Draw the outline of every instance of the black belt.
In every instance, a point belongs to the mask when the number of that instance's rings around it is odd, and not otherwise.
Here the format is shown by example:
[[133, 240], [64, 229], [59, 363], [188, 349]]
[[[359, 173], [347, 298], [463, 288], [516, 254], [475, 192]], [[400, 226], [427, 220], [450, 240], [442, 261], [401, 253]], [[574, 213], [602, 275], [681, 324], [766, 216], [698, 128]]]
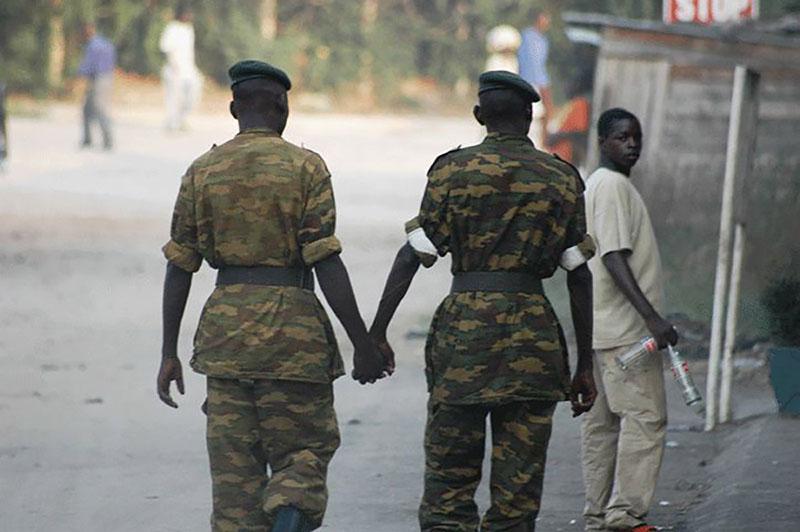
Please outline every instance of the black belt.
[[314, 278], [311, 269], [305, 268], [272, 267], [266, 266], [224, 266], [218, 270], [216, 285], [224, 285], [243, 284], [277, 286], [290, 286], [314, 290]]
[[543, 294], [543, 288], [541, 280], [529, 274], [518, 272], [495, 271], [497, 272], [461, 272], [454, 274], [451, 287], [451, 293], [471, 292], [475, 291], [494, 292], [507, 292], [537, 294]]

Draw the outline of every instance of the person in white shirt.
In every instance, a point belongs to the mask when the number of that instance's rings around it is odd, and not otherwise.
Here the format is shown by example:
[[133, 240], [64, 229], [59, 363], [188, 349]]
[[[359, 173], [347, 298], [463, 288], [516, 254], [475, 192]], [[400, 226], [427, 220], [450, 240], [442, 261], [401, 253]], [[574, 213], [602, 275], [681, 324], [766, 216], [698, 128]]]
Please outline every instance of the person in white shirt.
[[634, 367], [622, 371], [615, 359], [647, 336], [654, 337], [660, 350], [677, 342], [678, 335], [672, 324], [663, 318], [663, 277], [659, 252], [649, 214], [642, 198], [630, 180], [631, 170], [638, 160], [642, 150], [642, 133], [639, 121], [631, 112], [617, 108], [603, 112], [598, 123], [599, 145], [601, 153], [600, 167], [588, 178], [585, 196], [588, 232], [596, 241], [597, 253], [588, 263], [594, 280], [594, 322], [593, 345], [595, 352], [594, 377], [598, 392], [594, 408], [584, 416], [582, 427], [582, 462], [586, 500], [584, 515], [587, 530], [619, 530], [629, 532], [649, 532], [657, 529], [645, 523], [644, 519], [652, 502], [662, 459], [667, 420], [662, 358], [659, 352], [653, 353]]
[[162, 70], [162, 78], [165, 92], [166, 114], [166, 127], [168, 131], [174, 131], [186, 128], [186, 118], [199, 101], [200, 94], [202, 87], [202, 79], [195, 63], [195, 35], [192, 23], [193, 13], [184, 1], [176, 8], [175, 19], [169, 22], [160, 36], [159, 47], [166, 57], [166, 63]]
[[519, 65], [517, 57], [517, 52], [521, 43], [521, 36], [518, 30], [512, 26], [506, 24], [502, 24], [493, 28], [487, 33], [486, 42], [486, 47], [488, 56], [484, 71], [491, 71], [502, 70], [518, 74], [519, 70]]

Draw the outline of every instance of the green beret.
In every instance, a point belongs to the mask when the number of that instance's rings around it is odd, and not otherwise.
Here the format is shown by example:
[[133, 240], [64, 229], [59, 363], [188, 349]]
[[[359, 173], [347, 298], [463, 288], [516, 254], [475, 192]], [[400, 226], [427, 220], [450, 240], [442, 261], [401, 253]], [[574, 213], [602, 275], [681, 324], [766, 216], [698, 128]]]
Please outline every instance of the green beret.
[[291, 82], [287, 74], [282, 70], [267, 63], [256, 60], [241, 60], [229, 68], [228, 73], [231, 80], [231, 88], [233, 88], [236, 84], [253, 79], [267, 79], [275, 81], [284, 86], [287, 91], [291, 89]]
[[540, 96], [533, 86], [517, 75], [508, 71], [497, 70], [485, 72], [479, 76], [479, 95], [492, 90], [506, 89], [515, 90], [525, 98], [528, 102], [536, 102], [540, 101]]

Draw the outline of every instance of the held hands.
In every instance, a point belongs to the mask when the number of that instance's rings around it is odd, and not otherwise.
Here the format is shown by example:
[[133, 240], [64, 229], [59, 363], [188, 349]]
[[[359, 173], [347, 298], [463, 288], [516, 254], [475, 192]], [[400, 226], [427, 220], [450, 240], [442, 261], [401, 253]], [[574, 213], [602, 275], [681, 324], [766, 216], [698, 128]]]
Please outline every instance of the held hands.
[[667, 345], [673, 345], [677, 344], [679, 337], [677, 331], [671, 323], [660, 316], [657, 315], [650, 319], [646, 320], [646, 325], [651, 334], [656, 341], [659, 349], [663, 349], [667, 347]]
[[182, 373], [182, 367], [180, 361], [177, 357], [163, 357], [157, 379], [157, 390], [160, 400], [172, 408], [178, 408], [178, 405], [175, 403], [170, 394], [170, 385], [172, 381], [175, 381], [178, 390], [181, 395], [185, 394], [184, 383]]
[[353, 379], [359, 381], [360, 384], [373, 383], [380, 379], [392, 374], [394, 370], [394, 355], [391, 348], [385, 340], [381, 341], [377, 340], [372, 336], [369, 336], [367, 342], [363, 345], [356, 347], [353, 358], [354, 368], [352, 374]]
[[593, 373], [591, 368], [583, 368], [579, 367], [574, 376], [571, 383], [570, 400], [572, 408], [573, 417], [577, 417], [591, 409], [596, 399], [597, 393], [593, 377]]
[[391, 347], [386, 338], [385, 334], [380, 334], [370, 330], [370, 336], [376, 344], [384, 362], [384, 369], [387, 376], [391, 376], [395, 370], [395, 355]]

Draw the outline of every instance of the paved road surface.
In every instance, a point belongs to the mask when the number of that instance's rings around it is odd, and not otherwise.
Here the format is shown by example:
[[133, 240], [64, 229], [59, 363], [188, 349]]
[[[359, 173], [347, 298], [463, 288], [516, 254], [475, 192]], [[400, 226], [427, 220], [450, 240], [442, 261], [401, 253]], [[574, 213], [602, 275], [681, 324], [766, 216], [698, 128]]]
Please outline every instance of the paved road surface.
[[[12, 118], [9, 124], [12, 160], [0, 178], [0, 520], [5, 531], [182, 531], [207, 529], [210, 492], [204, 443], [203, 380], [188, 370], [187, 394], [176, 411], [163, 407], [154, 396], [154, 380], [160, 351], [160, 294], [164, 263], [158, 249], [167, 238], [171, 208], [182, 171], [196, 155], [233, 134], [235, 123], [224, 115], [197, 117], [193, 131], [181, 136], [167, 136], [159, 127], [160, 117], [151, 111], [122, 110], [117, 117], [117, 148], [113, 153], [77, 150], [78, 116], [75, 108], [55, 107], [39, 118]], [[423, 461], [421, 445], [426, 399], [422, 369], [423, 331], [449, 283], [447, 263], [418, 275], [390, 333], [398, 356], [398, 374], [376, 386], [364, 388], [344, 377], [336, 382], [336, 404], [344, 440], [330, 470], [331, 499], [324, 530], [394, 532], [415, 530]], [[395, 251], [403, 241], [402, 222], [415, 214], [428, 165], [438, 153], [476, 140], [477, 128], [468, 120], [417, 117], [325, 116], [292, 116], [286, 138], [323, 154], [333, 174], [344, 252], [364, 314], [370, 319]], [[703, 466], [716, 454], [717, 440], [689, 430], [697, 422], [673, 394], [670, 438], [676, 447], [669, 447], [653, 521], [684, 531], [685, 516], [710, 488]], [[581, 491], [578, 423], [560, 406], [550, 449], [541, 530], [580, 530]], [[192, 334], [203, 301], [214, 282], [208, 269], [196, 275], [179, 350], [188, 359]], [[547, 287], [555, 300], [563, 300], [562, 277]], [[344, 333], [337, 330], [347, 360], [351, 354]], [[478, 493], [484, 509], [488, 495], [484, 484]]]

